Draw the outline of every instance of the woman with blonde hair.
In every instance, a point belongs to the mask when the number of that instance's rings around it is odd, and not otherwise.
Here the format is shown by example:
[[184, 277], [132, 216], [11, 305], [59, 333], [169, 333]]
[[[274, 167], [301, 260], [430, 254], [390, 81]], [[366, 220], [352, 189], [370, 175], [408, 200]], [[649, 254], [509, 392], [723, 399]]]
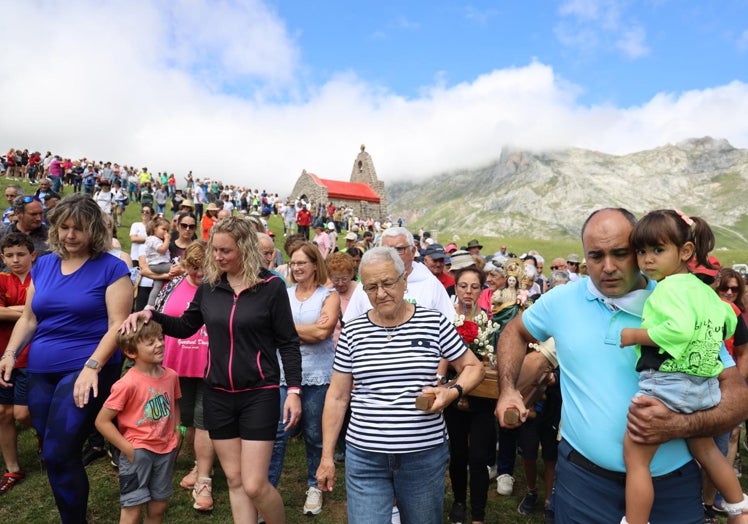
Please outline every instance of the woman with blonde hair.
[[209, 342], [204, 395], [204, 421], [226, 477], [234, 522], [253, 522], [259, 510], [268, 524], [285, 522], [285, 513], [280, 493], [268, 482], [268, 469], [280, 411], [280, 365], [277, 354], [281, 357], [289, 392], [283, 410], [288, 429], [295, 426], [301, 417], [301, 354], [285, 285], [282, 279], [262, 267], [256, 233], [248, 221], [239, 217], [229, 217], [216, 224], [211, 231], [207, 246], [203, 280], [188, 308], [178, 317], [152, 311], [143, 311], [131, 314], [122, 326], [123, 331], [135, 330], [138, 318], [155, 320], [163, 325], [164, 334], [178, 338], [190, 337], [205, 325]]

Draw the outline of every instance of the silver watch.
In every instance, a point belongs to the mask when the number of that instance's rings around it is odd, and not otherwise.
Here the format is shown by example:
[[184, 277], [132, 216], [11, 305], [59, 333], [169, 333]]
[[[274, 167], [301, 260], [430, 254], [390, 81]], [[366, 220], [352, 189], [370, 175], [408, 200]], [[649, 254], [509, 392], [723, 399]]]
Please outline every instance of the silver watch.
[[85, 362], [84, 366], [95, 370], [99, 368], [100, 367], [100, 363], [96, 360], [92, 358], [90, 358]]

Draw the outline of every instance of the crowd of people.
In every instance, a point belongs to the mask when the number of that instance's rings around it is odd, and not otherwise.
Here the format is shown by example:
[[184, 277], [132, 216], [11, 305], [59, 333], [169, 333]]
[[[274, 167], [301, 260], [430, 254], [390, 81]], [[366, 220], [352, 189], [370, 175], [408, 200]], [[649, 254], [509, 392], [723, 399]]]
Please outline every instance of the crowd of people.
[[[624, 209], [593, 211], [582, 228], [583, 255], [544, 258], [537, 250], [515, 255], [505, 247], [487, 256], [479, 239], [443, 246], [426, 231], [413, 232], [391, 220], [361, 220], [348, 209], [230, 187], [187, 176], [181, 191], [168, 175], [95, 162], [81, 167], [95, 173], [92, 191], [76, 186], [74, 161], [59, 174], [42, 160], [15, 158], [5, 166], [6, 223], [0, 229], [0, 331], [4, 346], [0, 363], [0, 447], [6, 469], [0, 480], [0, 496], [26, 478], [17, 450], [17, 425], [33, 425], [61, 522], [85, 522], [89, 487], [85, 464], [108, 445], [120, 474], [120, 522], [161, 522], [171, 496], [175, 457], [184, 439], [195, 464], [177, 484], [191, 492], [195, 511], [212, 511], [215, 458], [226, 478], [234, 522], [284, 522], [286, 512], [279, 489], [287, 439], [300, 434], [305, 445], [307, 489], [302, 512], [313, 516], [323, 511], [325, 493], [335, 489], [336, 463], [344, 463], [348, 522], [442, 522], [448, 477], [453, 501], [448, 512], [450, 523], [485, 521], [491, 478], [500, 497], [513, 495], [516, 456], [521, 455], [527, 485], [516, 510], [523, 516], [541, 510], [546, 522], [702, 522], [723, 508], [732, 523], [748, 521], [747, 504], [732, 467], [741, 421], [748, 419], [746, 289], [743, 277], [709, 256], [715, 238], [704, 220], [671, 210], [651, 212], [638, 222]], [[140, 207], [140, 219], [130, 224], [131, 253], [125, 253], [114, 239], [126, 199]], [[266, 221], [275, 212], [284, 221], [284, 255], [275, 247]], [[13, 179], [33, 178], [40, 190], [28, 197]], [[487, 372], [494, 370], [497, 382], [486, 395]], [[542, 458], [542, 493], [538, 488], [538, 458]]]

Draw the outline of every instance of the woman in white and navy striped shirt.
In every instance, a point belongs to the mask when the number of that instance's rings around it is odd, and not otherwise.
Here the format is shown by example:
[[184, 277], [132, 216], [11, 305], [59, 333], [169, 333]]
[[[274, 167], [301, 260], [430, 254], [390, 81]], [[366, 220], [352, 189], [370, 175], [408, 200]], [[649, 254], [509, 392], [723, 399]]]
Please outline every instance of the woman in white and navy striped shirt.
[[[450, 321], [439, 312], [421, 307], [403, 300], [407, 284], [402, 260], [394, 248], [378, 247], [365, 252], [360, 265], [361, 282], [373, 306], [368, 313], [348, 322], [342, 330], [336, 353], [332, 378], [325, 401], [323, 417], [323, 453], [317, 476], [319, 488], [324, 491], [333, 490], [335, 467], [332, 455], [348, 403], [352, 412], [346, 438], [346, 483], [349, 523], [387, 523], [391, 522], [393, 501], [397, 499], [401, 516], [405, 522], [442, 523], [445, 475], [449, 456], [446, 428], [441, 411], [452, 402], [475, 387], [483, 378], [483, 366], [466, 347]], [[446, 358], [460, 374], [456, 383], [448, 388], [437, 388], [436, 372], [440, 358]], [[426, 411], [416, 410], [415, 401], [422, 393], [434, 395], [433, 405]]]

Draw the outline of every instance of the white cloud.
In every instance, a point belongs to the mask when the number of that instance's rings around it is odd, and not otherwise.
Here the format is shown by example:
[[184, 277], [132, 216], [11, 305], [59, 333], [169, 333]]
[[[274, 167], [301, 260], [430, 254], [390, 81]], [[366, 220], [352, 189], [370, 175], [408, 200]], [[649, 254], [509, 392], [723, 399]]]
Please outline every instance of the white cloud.
[[560, 16], [554, 31], [560, 43], [567, 47], [573, 48], [584, 54], [592, 54], [598, 52], [618, 51], [628, 58], [635, 59], [650, 54], [646, 41], [646, 33], [643, 27], [626, 13], [630, 3], [625, 0], [567, 0], [557, 9]]
[[[40, 16], [35, 3], [17, 2], [7, 5], [0, 32], [13, 46], [13, 74], [6, 74], [0, 84], [4, 125], [0, 127], [0, 144], [119, 162], [174, 172], [180, 179], [187, 172], [284, 193], [289, 191], [303, 168], [327, 178], [347, 180], [360, 144], [365, 142], [381, 178], [390, 181], [426, 176], [457, 168], [481, 165], [497, 159], [504, 145], [534, 148], [578, 146], [614, 153], [625, 153], [703, 135], [725, 138], [740, 147], [748, 147], [748, 84], [737, 82], [700, 91], [661, 94], [639, 107], [583, 106], [577, 100], [582, 89], [557, 76], [551, 66], [536, 62], [520, 67], [490, 71], [470, 81], [450, 86], [440, 74], [414, 98], [405, 98], [381, 86], [368, 84], [351, 72], [339, 73], [320, 86], [304, 87], [298, 48], [271, 11], [246, 13], [254, 3], [221, 3], [213, 15], [202, 1], [178, 4], [181, 10], [191, 9], [197, 14], [161, 13], [145, 2], [102, 4], [93, 1], [71, 3]], [[217, 36], [213, 16], [240, 20]], [[37, 20], [39, 39], [27, 38], [28, 27], [10, 20]], [[227, 94], [226, 85], [239, 86], [237, 79], [250, 79], [247, 93]], [[269, 35], [266, 42], [248, 45], [250, 34]], [[178, 23], [181, 35], [163, 30]], [[214, 30], [197, 27], [203, 18]]]
[[639, 26], [637, 27], [633, 27], [628, 30], [623, 31], [615, 46], [624, 53], [628, 58], [635, 59], [647, 55], [650, 51], [646, 43], [646, 34], [644, 28]]

